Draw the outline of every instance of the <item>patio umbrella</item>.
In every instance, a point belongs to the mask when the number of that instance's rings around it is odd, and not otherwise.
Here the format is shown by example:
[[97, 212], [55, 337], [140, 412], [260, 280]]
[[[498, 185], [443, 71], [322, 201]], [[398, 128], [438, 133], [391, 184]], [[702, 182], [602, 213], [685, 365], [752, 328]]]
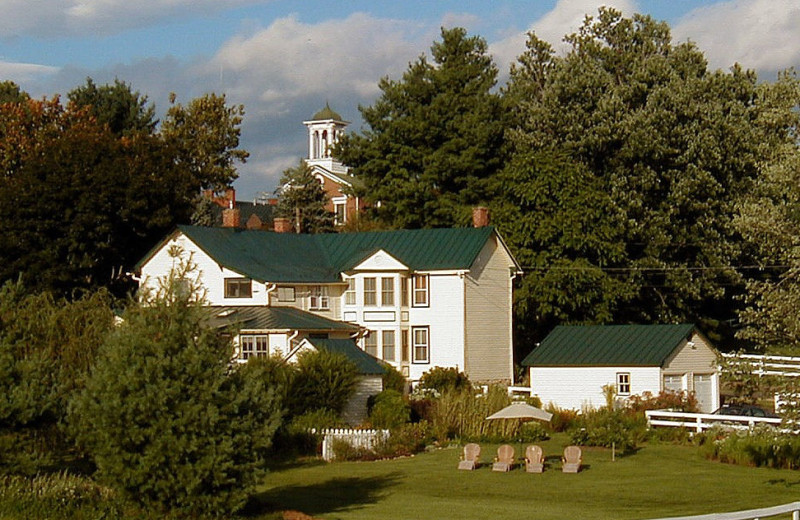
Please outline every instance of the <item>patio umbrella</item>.
[[[529, 420], [536, 419], [548, 422], [552, 419], [552, 414], [523, 402], [513, 402], [513, 403], [487, 417], [486, 420], [513, 419]], [[521, 449], [522, 443], [522, 439], [518, 439]]]
[[515, 402], [487, 417], [486, 420], [503, 419], [536, 419], [548, 422], [552, 419], [552, 414], [523, 402]]

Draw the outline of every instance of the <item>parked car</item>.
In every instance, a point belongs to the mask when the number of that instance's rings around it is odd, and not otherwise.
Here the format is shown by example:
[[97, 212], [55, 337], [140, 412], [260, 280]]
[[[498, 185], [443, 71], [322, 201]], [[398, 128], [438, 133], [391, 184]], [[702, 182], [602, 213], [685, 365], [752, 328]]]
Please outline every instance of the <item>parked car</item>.
[[725, 405], [713, 412], [713, 414], [720, 415], [746, 416], [753, 417], [780, 418], [780, 416], [755, 405]]

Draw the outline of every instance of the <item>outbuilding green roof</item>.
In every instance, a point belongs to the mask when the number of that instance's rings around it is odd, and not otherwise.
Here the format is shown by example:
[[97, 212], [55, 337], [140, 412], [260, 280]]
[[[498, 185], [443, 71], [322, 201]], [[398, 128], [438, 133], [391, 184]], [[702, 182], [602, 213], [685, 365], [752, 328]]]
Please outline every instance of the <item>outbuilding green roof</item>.
[[691, 336], [695, 329], [694, 324], [658, 324], [652, 325], [561, 326], [557, 326], [521, 363], [525, 366], [545, 367], [566, 366], [662, 366], [677, 347]]
[[261, 330], [265, 331], [274, 330], [332, 331], [355, 332], [359, 331], [359, 327], [344, 322], [333, 320], [292, 307], [236, 306], [212, 306], [208, 308], [210, 316], [209, 321], [212, 326], [220, 328], [225, 327], [234, 327], [247, 330]]
[[[192, 226], [179, 226], [178, 230], [187, 237], [219, 264], [242, 275], [262, 282], [281, 283], [326, 283], [341, 282], [340, 273], [350, 270], [382, 249], [413, 271], [469, 269], [486, 243], [495, 232], [493, 227], [471, 228], [450, 228], [372, 232], [316, 234], [273, 233], [264, 231]], [[147, 256], [139, 265], [147, 261]]]
[[374, 358], [359, 348], [352, 339], [316, 339], [308, 338], [308, 341], [318, 349], [334, 353], [339, 353], [344, 355], [355, 364], [361, 374], [366, 375], [381, 375], [386, 372], [385, 368]]

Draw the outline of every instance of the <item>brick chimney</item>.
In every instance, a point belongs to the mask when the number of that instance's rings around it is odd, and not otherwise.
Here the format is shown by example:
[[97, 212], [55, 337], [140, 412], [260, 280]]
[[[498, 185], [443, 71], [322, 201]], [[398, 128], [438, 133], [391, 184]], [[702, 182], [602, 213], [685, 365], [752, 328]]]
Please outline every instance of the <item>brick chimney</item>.
[[472, 213], [473, 226], [477, 228], [489, 226], [489, 209], [486, 207], [480, 206], [473, 208]]
[[278, 233], [288, 233], [292, 231], [292, 225], [290, 219], [283, 217], [277, 217], [273, 219], [274, 225], [274, 231]]
[[236, 208], [229, 207], [229, 208], [222, 210], [222, 227], [240, 228], [240, 210]]

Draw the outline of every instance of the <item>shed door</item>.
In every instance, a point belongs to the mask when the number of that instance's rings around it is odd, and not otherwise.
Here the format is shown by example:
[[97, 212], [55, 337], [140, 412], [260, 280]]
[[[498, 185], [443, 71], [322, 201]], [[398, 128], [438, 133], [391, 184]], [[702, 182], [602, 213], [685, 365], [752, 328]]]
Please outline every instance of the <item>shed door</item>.
[[701, 412], [708, 413], [713, 412], [714, 405], [713, 400], [713, 376], [710, 374], [696, 374], [693, 376], [694, 390], [698, 402], [698, 406]]

